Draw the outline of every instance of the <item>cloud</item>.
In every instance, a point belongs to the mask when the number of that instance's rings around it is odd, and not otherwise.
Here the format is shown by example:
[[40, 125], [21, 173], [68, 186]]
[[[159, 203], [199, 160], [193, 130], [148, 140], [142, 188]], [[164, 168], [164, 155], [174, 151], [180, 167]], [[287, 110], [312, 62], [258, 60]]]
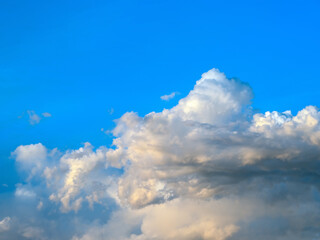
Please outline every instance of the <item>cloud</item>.
[[[108, 224], [98, 227], [96, 226], [92, 228], [83, 236], [75, 239], [87, 240], [96, 239], [143, 239], [225, 239], [238, 230], [238, 227], [232, 224], [222, 224], [227, 222], [236, 215], [233, 211], [241, 212], [237, 218], [241, 217], [248, 217], [252, 213], [247, 213], [245, 208], [239, 208], [240, 203], [233, 203], [226, 201], [208, 201], [196, 202], [189, 200], [176, 199], [165, 204], [151, 205], [143, 209], [135, 210], [122, 210], [115, 212]], [[223, 211], [227, 206], [229, 208], [227, 213]]]
[[32, 126], [33, 125], [40, 123], [41, 117], [32, 110], [28, 110], [27, 112], [29, 117], [29, 122]]
[[108, 112], [111, 116], [114, 112], [114, 109], [112, 108], [108, 110]]
[[[32, 126], [33, 125], [39, 124], [42, 119], [34, 110], [28, 110], [27, 112], [29, 120], [29, 122]], [[41, 114], [43, 117], [47, 118], [53, 116], [50, 113], [46, 112], [45, 112]], [[22, 118], [22, 116], [19, 116], [19, 118]]]
[[42, 116], [45, 117], [51, 117], [53, 115], [49, 114], [51, 113], [46, 112], [42, 113]]
[[50, 200], [54, 202], [61, 203], [61, 211], [66, 212], [73, 210], [78, 211], [81, 207], [83, 202], [87, 201], [92, 208], [94, 203], [100, 203], [102, 199], [108, 197], [107, 191], [109, 186], [113, 184], [113, 179], [107, 176], [106, 161], [106, 156], [107, 148], [102, 147], [94, 151], [90, 143], [86, 143], [83, 148], [77, 150], [69, 151], [60, 158], [59, 166], [55, 166], [51, 168], [47, 167], [44, 170], [44, 175], [48, 185], [52, 191], [52, 193], [49, 197]]
[[37, 206], [37, 210], [41, 210], [43, 207], [43, 202], [41, 201], [40, 200]]
[[11, 154], [16, 160], [16, 161], [18, 168], [28, 174], [28, 179], [30, 179], [41, 171], [42, 171], [44, 166], [46, 165], [46, 161], [48, 156], [48, 152], [46, 148], [40, 143], [36, 144], [24, 145], [22, 145], [16, 148], [15, 151]]
[[174, 98], [178, 93], [179, 92], [173, 92], [170, 94], [161, 96], [160, 98], [163, 100], [168, 101]]
[[17, 197], [24, 198], [34, 198], [36, 195], [33, 191], [24, 186], [21, 186], [21, 185], [17, 187], [15, 192], [15, 196]]
[[6, 217], [0, 221], [0, 232], [8, 231], [10, 229], [10, 225], [11, 219], [10, 217]]
[[22, 236], [26, 238], [27, 239], [35, 239], [39, 240], [46, 239], [48, 238], [43, 237], [43, 230], [37, 227], [27, 227], [22, 230]]
[[[114, 136], [113, 144], [110, 148], [104, 147], [95, 148], [89, 143], [78, 149], [61, 153], [56, 149], [50, 150], [41, 144], [19, 146], [11, 155], [16, 158], [17, 166], [28, 174], [29, 183], [18, 186], [16, 193], [25, 189], [34, 193], [34, 209], [45, 216], [46, 208], [55, 209], [57, 220], [62, 213], [74, 220], [76, 214], [77, 224], [66, 233], [74, 239], [136, 239], [204, 239], [227, 240], [268, 239], [294, 240], [299, 239], [318, 239], [320, 231], [320, 177], [320, 111], [314, 106], [307, 106], [294, 116], [290, 111], [280, 112], [275, 111], [255, 114], [251, 111], [252, 90], [248, 84], [234, 79], [229, 79], [217, 69], [213, 69], [204, 74], [187, 96], [179, 101], [173, 108], [140, 116], [133, 112], [126, 113], [116, 121], [116, 126], [112, 132]], [[50, 236], [48, 227], [37, 232], [43, 237]], [[100, 209], [107, 209], [107, 214]]]

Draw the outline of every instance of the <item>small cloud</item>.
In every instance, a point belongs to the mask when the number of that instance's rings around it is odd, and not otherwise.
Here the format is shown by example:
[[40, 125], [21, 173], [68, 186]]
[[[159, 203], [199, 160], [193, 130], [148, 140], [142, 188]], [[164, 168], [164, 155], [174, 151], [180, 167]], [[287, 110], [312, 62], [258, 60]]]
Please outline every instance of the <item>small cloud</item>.
[[0, 221], [0, 232], [8, 231], [10, 228], [11, 219], [10, 217], [6, 217]]
[[112, 130], [107, 130], [103, 128], [101, 128], [101, 132], [105, 133], [106, 134], [112, 134]]
[[[43, 118], [41, 117], [47, 118], [53, 116], [50, 113], [46, 112], [45, 112], [40, 115], [39, 115], [33, 110], [27, 110], [28, 118], [30, 119], [28, 119], [30, 124], [33, 125], [39, 124], [42, 119]], [[22, 115], [18, 116], [18, 118], [23, 118], [24, 114], [24, 112]], [[42, 114], [42, 117], [41, 116]]]
[[111, 116], [114, 112], [114, 109], [112, 108], [108, 110], [108, 112]]
[[22, 117], [26, 114], [25, 113], [24, 111], [22, 114], [18, 116], [18, 119], [24, 118]]
[[29, 190], [28, 189], [24, 187], [18, 186], [18, 187], [15, 192], [15, 196], [17, 197], [26, 198], [34, 198], [36, 195], [33, 191]]
[[160, 97], [161, 99], [165, 101], [169, 101], [169, 100], [174, 98], [178, 93], [179, 92], [172, 92], [172, 93], [168, 95], [164, 95]]
[[38, 124], [40, 122], [41, 118], [38, 114], [34, 113], [36, 112], [32, 110], [28, 110], [27, 112], [29, 117], [29, 123], [32, 125]]
[[43, 206], [43, 202], [41, 201], [40, 201], [37, 206], [37, 209], [40, 211], [41, 210]]
[[22, 233], [22, 236], [28, 239], [44, 239], [43, 236], [43, 230], [41, 228], [35, 227], [31, 227], [29, 226], [23, 229], [21, 235]]
[[49, 114], [51, 113], [46, 112], [42, 113], [42, 116], [45, 117], [51, 117], [53, 115]]
[[6, 184], [2, 184], [2, 186], [8, 188], [8, 185]]

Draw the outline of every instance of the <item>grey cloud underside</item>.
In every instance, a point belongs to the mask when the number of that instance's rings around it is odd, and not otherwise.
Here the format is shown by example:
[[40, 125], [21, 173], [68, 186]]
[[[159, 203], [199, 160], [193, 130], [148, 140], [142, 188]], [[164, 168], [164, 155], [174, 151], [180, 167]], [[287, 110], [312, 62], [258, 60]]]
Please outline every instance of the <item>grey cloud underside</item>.
[[[75, 227], [59, 239], [68, 239], [71, 235], [75, 239], [213, 239], [219, 240], [231, 239], [318, 239], [320, 235], [320, 166], [319, 162], [320, 144], [320, 113], [316, 107], [309, 106], [302, 110], [294, 117], [289, 110], [283, 113], [275, 112], [253, 114], [250, 105], [253, 94], [249, 86], [237, 80], [227, 79], [223, 73], [213, 69], [203, 75], [188, 96], [180, 100], [177, 106], [158, 113], [153, 112], [143, 117], [131, 112], [125, 114], [119, 119], [113, 133], [115, 137], [112, 148], [101, 147], [95, 150], [89, 143], [79, 149], [61, 153], [57, 150], [47, 150], [42, 144], [19, 146], [13, 154], [19, 168], [26, 177], [27, 183], [17, 187], [16, 198], [28, 197], [33, 198], [35, 211], [42, 212], [45, 217], [51, 210], [60, 218], [77, 219], [79, 227]], [[40, 224], [35, 226], [27, 222], [24, 227], [34, 227], [33, 239], [57, 239], [49, 236], [46, 227]], [[108, 214], [97, 211], [97, 209], [107, 209]], [[9, 217], [13, 218], [20, 213], [12, 213]], [[10, 228], [0, 234], [9, 234]], [[91, 216], [89, 225], [87, 216]]]

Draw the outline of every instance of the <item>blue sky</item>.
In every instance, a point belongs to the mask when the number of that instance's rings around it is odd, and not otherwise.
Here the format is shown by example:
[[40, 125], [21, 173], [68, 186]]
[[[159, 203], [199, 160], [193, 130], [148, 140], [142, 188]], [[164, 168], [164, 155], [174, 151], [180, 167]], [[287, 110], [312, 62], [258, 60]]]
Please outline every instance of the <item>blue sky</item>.
[[[120, 117], [125, 111], [134, 111], [144, 114], [154, 110], [158, 111], [173, 105], [160, 100], [159, 96], [176, 91], [181, 93], [180, 97], [185, 96], [202, 73], [214, 67], [226, 73], [228, 77], [236, 77], [250, 84], [255, 92], [254, 106], [262, 111], [271, 110], [283, 111], [289, 109], [296, 111], [306, 105], [319, 105], [318, 67], [320, 50], [319, 44], [319, 5], [318, 1], [210, 1], [127, 1], [36, 1], [12, 1], [1, 4], [1, 67], [0, 71], [2, 112], [1, 126], [3, 132], [2, 136], [6, 146], [1, 147], [2, 152], [8, 152], [17, 145], [40, 141], [44, 141], [51, 146], [68, 147], [87, 140], [99, 145], [109, 140], [99, 131], [102, 127], [107, 129], [112, 127], [112, 119]], [[31, 127], [16, 118], [27, 110], [52, 113], [53, 117], [39, 125]], [[114, 114], [110, 116], [107, 111], [114, 108]]]
[[[167, 103], [160, 100], [160, 96], [176, 91], [182, 94], [177, 97], [185, 96], [202, 73], [214, 67], [226, 73], [228, 77], [236, 77], [250, 84], [255, 91], [254, 106], [262, 111], [273, 110], [284, 111], [290, 109], [294, 112], [307, 105], [320, 105], [318, 71], [320, 50], [319, 43], [320, 34], [318, 30], [320, 22], [318, 1], [209, 1], [126, 1], [11, 1], [1, 3], [0, 26], [2, 34], [0, 40], [1, 54], [0, 58], [1, 98], [2, 115], [1, 120], [1, 165], [6, 164], [11, 151], [18, 145], [43, 142], [52, 147], [66, 148], [75, 147], [84, 142], [89, 141], [96, 145], [110, 143], [109, 137], [101, 132], [101, 128], [110, 129], [114, 126], [112, 120], [118, 118], [126, 111], [135, 111], [143, 115], [151, 111], [158, 111], [172, 106], [172, 102]], [[17, 118], [28, 110], [51, 113], [53, 117], [35, 126], [30, 126], [27, 121]], [[114, 114], [107, 113], [114, 108]]]
[[[0, 122], [0, 183], [9, 187], [0, 187], [0, 192], [13, 192], [17, 183], [24, 181], [17, 171], [11, 154], [18, 146], [41, 143], [49, 149], [57, 148], [62, 151], [78, 148], [86, 141], [97, 147], [102, 145], [110, 146], [113, 136], [104, 132], [117, 126], [114, 121], [127, 112], [133, 111], [143, 116], [153, 111], [158, 112], [176, 105], [179, 99], [186, 97], [202, 74], [213, 68], [217, 68], [229, 78], [236, 78], [248, 83], [252, 87], [254, 95], [252, 106], [257, 112], [292, 110], [293, 115], [308, 105], [320, 106], [320, 83], [319, 79], [320, 51], [320, 31], [319, 1], [188, 1], [156, 1], [152, 0], [124, 1], [82, 1], [22, 1], [13, 0], [0, 2], [0, 102], [2, 110]], [[33, 111], [42, 118], [38, 124], [30, 124], [27, 111]], [[169, 101], [163, 101], [159, 97], [174, 92], [180, 93]], [[40, 116], [45, 112], [50, 113], [51, 117]]]

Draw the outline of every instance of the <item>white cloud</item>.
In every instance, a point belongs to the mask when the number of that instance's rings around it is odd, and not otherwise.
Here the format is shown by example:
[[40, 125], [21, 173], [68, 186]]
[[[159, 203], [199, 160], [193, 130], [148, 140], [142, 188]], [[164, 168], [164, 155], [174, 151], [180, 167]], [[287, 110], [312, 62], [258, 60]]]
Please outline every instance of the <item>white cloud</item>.
[[71, 210], [78, 211], [85, 200], [86, 200], [92, 208], [94, 203], [100, 203], [101, 199], [108, 197], [107, 189], [112, 185], [113, 180], [105, 174], [106, 155], [107, 149], [102, 147], [94, 151], [92, 146], [87, 142], [84, 147], [77, 150], [69, 151], [60, 158], [59, 166], [55, 166], [52, 168], [44, 168], [44, 174], [47, 184], [53, 192], [50, 196], [50, 200], [61, 203], [61, 209], [63, 212], [67, 212]]
[[229, 124], [241, 120], [246, 114], [247, 108], [250, 103], [250, 101], [253, 96], [251, 88], [246, 84], [237, 80], [231, 79], [227, 79], [225, 75], [216, 69], [213, 69], [203, 74], [201, 79], [197, 81], [195, 86], [188, 96], [180, 100], [178, 105], [167, 112], [165, 111], [161, 114], [179, 118], [184, 121], [188, 120], [200, 123], [217, 124]]
[[[94, 215], [97, 219], [87, 229], [74, 233], [74, 239], [197, 239], [235, 240], [256, 239], [279, 239], [283, 240], [308, 239], [316, 239], [319, 232], [320, 210], [319, 158], [320, 150], [320, 113], [316, 107], [310, 106], [303, 109], [294, 117], [290, 111], [282, 112], [271, 112], [252, 114], [250, 103], [253, 95], [251, 88], [246, 84], [237, 80], [230, 79], [214, 68], [203, 75], [188, 96], [180, 100], [176, 106], [158, 113], [152, 112], [143, 117], [131, 112], [125, 114], [119, 119], [113, 133], [115, 137], [112, 148], [101, 147], [95, 150], [89, 143], [77, 150], [70, 150], [61, 156], [55, 155], [41, 144], [20, 146], [13, 153], [18, 164], [25, 170], [43, 177], [46, 182], [46, 195], [49, 200], [45, 205], [56, 204], [64, 214], [74, 210], [80, 215], [87, 210], [94, 211], [94, 204], [111, 210], [112, 216], [105, 222], [99, 222], [103, 214]], [[55, 161], [48, 160], [53, 154]], [[115, 203], [113, 210], [108, 207]]]
[[46, 148], [40, 143], [36, 144], [24, 145], [22, 145], [16, 148], [14, 152], [12, 152], [12, 156], [15, 157], [18, 167], [22, 170], [28, 173], [28, 179], [30, 179], [34, 176], [41, 171], [46, 164], [46, 161], [48, 156], [48, 152]]
[[[219, 201], [200, 201], [196, 202], [191, 200], [180, 200], [169, 201], [167, 204], [151, 205], [143, 209], [135, 210], [126, 209], [115, 212], [108, 224], [98, 227], [96, 226], [92, 228], [83, 236], [74, 239], [88, 240], [97, 239], [113, 239], [117, 240], [130, 239], [138, 239], [140, 240], [155, 239], [217, 239], [215, 240], [225, 239], [238, 231], [239, 227], [233, 224], [240, 218], [249, 218], [252, 212], [247, 212], [247, 207], [242, 205], [245, 202]], [[242, 208], [238, 208], [241, 204]]]
[[15, 195], [16, 197], [25, 198], [34, 198], [36, 196], [35, 192], [34, 192], [30, 189], [29, 189], [25, 186], [20, 185], [16, 188]]
[[22, 145], [16, 148], [14, 152], [12, 154], [14, 155], [17, 162], [22, 164], [31, 165], [41, 163], [47, 158], [47, 149], [40, 143], [37, 144], [23, 145]]
[[160, 98], [163, 100], [168, 101], [174, 98], [178, 93], [177, 92], [173, 92], [170, 94], [161, 96]]
[[[135, 239], [209, 239], [220, 240], [225, 239], [238, 231], [239, 227], [233, 224], [240, 216], [247, 218], [249, 214], [244, 211], [238, 215], [232, 211], [240, 212], [237, 204], [232, 206], [228, 201], [204, 201], [182, 200], [176, 200], [168, 203], [167, 204], [155, 205], [149, 208], [143, 219], [141, 227], [142, 234], [141, 234], [132, 238]], [[225, 209], [227, 205], [229, 209]]]

